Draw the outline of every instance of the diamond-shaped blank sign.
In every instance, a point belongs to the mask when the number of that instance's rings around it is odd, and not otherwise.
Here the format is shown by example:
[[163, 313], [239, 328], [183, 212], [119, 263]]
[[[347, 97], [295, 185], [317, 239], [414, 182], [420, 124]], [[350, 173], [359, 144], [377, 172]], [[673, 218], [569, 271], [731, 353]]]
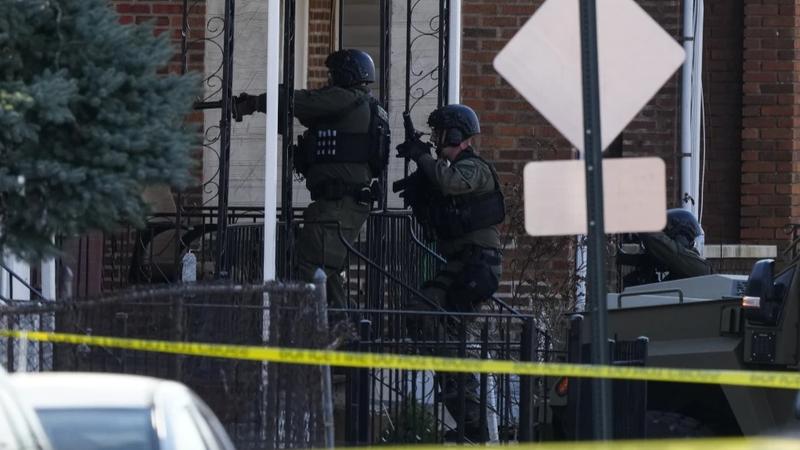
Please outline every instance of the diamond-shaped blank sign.
[[[550, 0], [545, 2], [495, 58], [494, 67], [510, 84], [577, 148], [582, 150], [584, 143], [579, 11], [579, 0]], [[598, 0], [597, 5], [598, 54], [602, 148], [606, 148], [683, 62], [684, 50], [653, 19], [632, 0]]]

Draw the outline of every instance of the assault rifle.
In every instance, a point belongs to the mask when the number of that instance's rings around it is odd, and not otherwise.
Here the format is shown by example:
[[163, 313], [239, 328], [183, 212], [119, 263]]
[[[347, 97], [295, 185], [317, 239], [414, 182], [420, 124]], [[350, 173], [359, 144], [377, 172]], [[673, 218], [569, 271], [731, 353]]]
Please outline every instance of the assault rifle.
[[[425, 193], [425, 185], [429, 183], [423, 173], [419, 169], [404, 178], [393, 183], [392, 188], [394, 193], [399, 193], [404, 200], [404, 206], [414, 208], [414, 204], [418, 204], [424, 199]], [[405, 142], [419, 140], [423, 133], [416, 130], [412, 120], [408, 111], [402, 112], [405, 135]]]
[[[436, 189], [430, 182], [421, 170], [417, 169], [406, 177], [393, 183], [392, 188], [393, 192], [400, 194], [404, 201], [404, 207], [411, 207], [413, 214], [425, 230], [426, 235], [430, 235], [430, 216], [431, 200]], [[405, 138], [406, 142], [420, 139], [423, 134], [415, 129], [412, 120], [408, 111], [403, 111], [403, 121], [405, 132]]]

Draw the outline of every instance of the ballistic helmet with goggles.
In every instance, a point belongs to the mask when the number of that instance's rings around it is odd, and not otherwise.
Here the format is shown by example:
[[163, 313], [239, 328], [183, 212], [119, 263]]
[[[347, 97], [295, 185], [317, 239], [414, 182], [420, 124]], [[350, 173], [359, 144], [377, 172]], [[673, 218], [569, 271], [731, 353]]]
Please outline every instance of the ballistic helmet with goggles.
[[428, 118], [428, 123], [432, 132], [431, 140], [438, 147], [456, 146], [471, 137], [480, 133], [480, 126], [477, 114], [469, 106], [458, 104], [454, 104], [444, 106], [433, 111]]

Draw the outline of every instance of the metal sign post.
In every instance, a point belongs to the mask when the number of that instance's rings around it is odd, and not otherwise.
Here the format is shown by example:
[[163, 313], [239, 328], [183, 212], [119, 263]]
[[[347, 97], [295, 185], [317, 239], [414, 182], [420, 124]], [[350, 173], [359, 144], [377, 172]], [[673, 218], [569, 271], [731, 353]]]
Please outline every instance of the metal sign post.
[[[587, 253], [588, 269], [587, 280], [589, 299], [591, 310], [592, 348], [592, 364], [609, 364], [607, 338], [607, 310], [605, 280], [605, 228], [604, 223], [601, 133], [596, 8], [596, 0], [580, 0], [580, 25], [583, 98], [584, 154], [586, 176], [588, 233], [587, 238]], [[593, 380], [592, 399], [594, 437], [598, 440], [607, 440], [611, 438], [612, 427], [611, 408], [611, 385], [609, 379], [597, 378]]]
[[[495, 69], [568, 140], [584, 155], [586, 210], [565, 206], [568, 202], [550, 202], [548, 210], [527, 211], [529, 206], [537, 203], [526, 194], [526, 230], [535, 231], [536, 235], [551, 235], [549, 224], [544, 221], [529, 224], [528, 217], [560, 216], [571, 219], [572, 231], [587, 229], [587, 295], [591, 308], [593, 364], [609, 364], [605, 275], [605, 234], [602, 167], [602, 150], [613, 141], [684, 60], [684, 52], [680, 45], [633, 0], [551, 0], [543, 3], [529, 20], [498, 54], [493, 61]], [[645, 189], [636, 189], [636, 183], [618, 183], [609, 183], [609, 212], [622, 210], [626, 220], [609, 219], [609, 230], [620, 232], [643, 232], [660, 230], [666, 220], [665, 211], [643, 210], [627, 205], [623, 210], [619, 203], [620, 197], [642, 200]], [[596, 439], [610, 439], [612, 434], [611, 385], [607, 380], [595, 380], [593, 392], [594, 431]], [[526, 178], [526, 186], [545, 186], [551, 192], [565, 193], [576, 186], [567, 184], [563, 175], [554, 183], [545, 183], [550, 174], [526, 167], [526, 172], [539, 174], [536, 179]], [[653, 190], [651, 202], [664, 202], [664, 191]], [[639, 186], [650, 186], [656, 180], [637, 180]], [[663, 171], [663, 167], [645, 163], [644, 168]], [[575, 168], [564, 163], [562, 175]], [[542, 196], [541, 189], [530, 195]], [[598, 48], [598, 33], [603, 47]], [[600, 96], [600, 82], [604, 90]], [[644, 218], [645, 213], [654, 217]]]

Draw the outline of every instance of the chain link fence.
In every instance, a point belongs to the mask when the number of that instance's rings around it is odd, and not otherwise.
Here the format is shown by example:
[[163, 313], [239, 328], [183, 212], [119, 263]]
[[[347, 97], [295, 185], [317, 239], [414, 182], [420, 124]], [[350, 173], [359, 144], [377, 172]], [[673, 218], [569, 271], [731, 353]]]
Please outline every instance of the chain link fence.
[[[19, 303], [0, 308], [0, 328], [16, 330], [33, 330], [138, 339], [217, 343], [222, 344], [311, 348], [323, 348], [329, 345], [324, 290], [310, 284], [267, 283], [263, 285], [175, 285], [125, 291], [103, 298], [88, 300]], [[0, 355], [9, 371], [65, 371], [108, 372], [143, 375], [177, 380], [192, 388], [213, 409], [239, 449], [324, 447], [332, 435], [331, 420], [325, 417], [325, 411], [331, 412], [330, 382], [326, 382], [327, 370], [317, 367], [147, 352], [94, 346], [28, 342], [23, 340], [5, 339], [0, 343]]]

